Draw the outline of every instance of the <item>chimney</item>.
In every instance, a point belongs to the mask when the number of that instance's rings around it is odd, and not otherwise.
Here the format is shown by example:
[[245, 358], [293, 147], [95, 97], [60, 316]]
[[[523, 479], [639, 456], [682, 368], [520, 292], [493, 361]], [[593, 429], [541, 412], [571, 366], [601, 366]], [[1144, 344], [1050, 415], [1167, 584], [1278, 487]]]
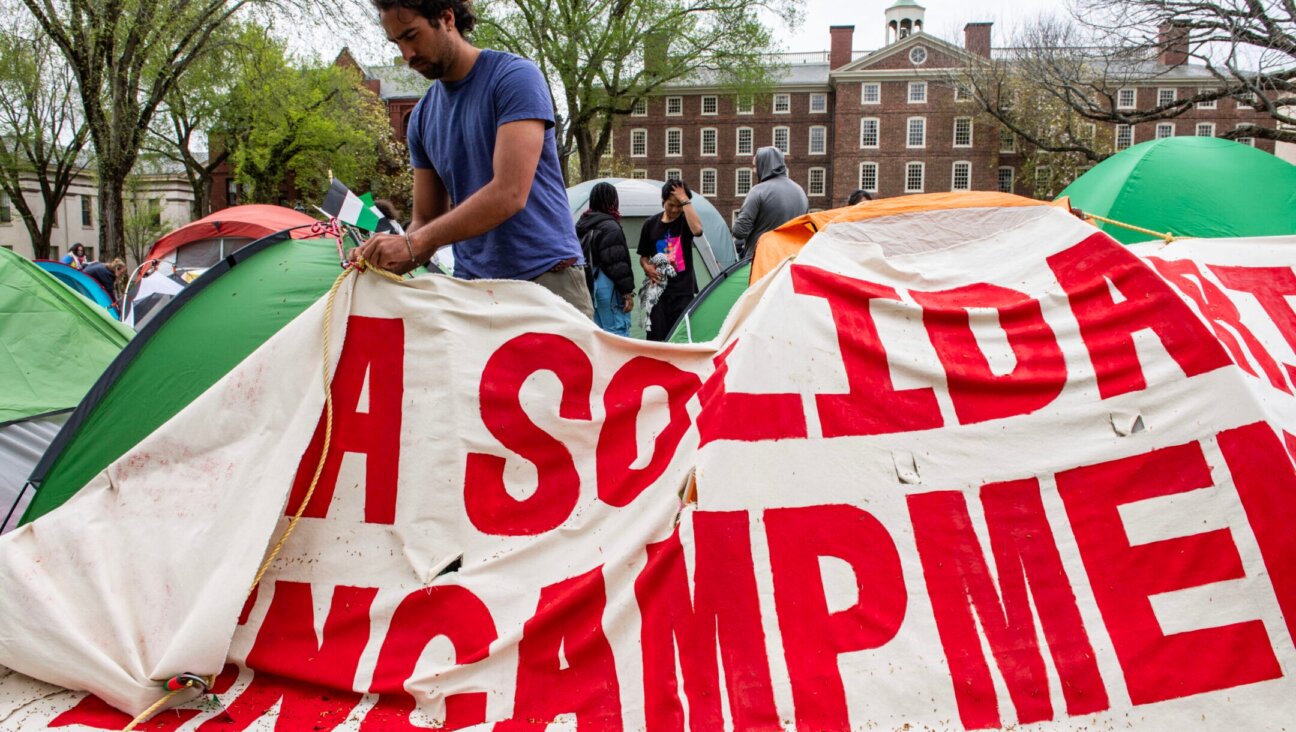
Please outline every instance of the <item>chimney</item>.
[[829, 59], [831, 69], [837, 69], [849, 64], [852, 59], [852, 50], [854, 25], [843, 25], [841, 26], [830, 26], [830, 35], [831, 39]]
[[1159, 26], [1158, 45], [1160, 52], [1159, 60], [1162, 65], [1173, 67], [1187, 64], [1189, 56], [1189, 31], [1188, 26], [1171, 21]]
[[970, 53], [987, 58], [991, 58], [991, 36], [992, 22], [973, 22], [965, 25], [965, 49]]
[[666, 32], [653, 32], [647, 34], [644, 39], [644, 68], [651, 74], [660, 74], [666, 65], [669, 41]]

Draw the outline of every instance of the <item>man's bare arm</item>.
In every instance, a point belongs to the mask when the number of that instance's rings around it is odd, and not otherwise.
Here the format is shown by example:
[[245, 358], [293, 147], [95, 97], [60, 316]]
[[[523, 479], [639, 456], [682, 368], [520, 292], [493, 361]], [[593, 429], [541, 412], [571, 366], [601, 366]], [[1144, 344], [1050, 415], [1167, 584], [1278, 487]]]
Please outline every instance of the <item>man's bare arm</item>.
[[[426, 262], [438, 247], [482, 235], [495, 228], [524, 208], [528, 199], [544, 141], [545, 123], [539, 120], [519, 120], [498, 127], [494, 153], [492, 180], [454, 208], [436, 216], [436, 187], [445, 190], [439, 177], [431, 170], [437, 185], [427, 192], [434, 194], [426, 209], [416, 195], [415, 210], [408, 245], [404, 236], [376, 235], [357, 250], [371, 265], [399, 273], [407, 272], [417, 265], [409, 260], [411, 246], [417, 263]], [[425, 222], [420, 219], [422, 215], [433, 216]]]
[[409, 231], [414, 232], [433, 220], [447, 213], [451, 208], [450, 197], [438, 173], [433, 169], [414, 168], [413, 173], [413, 209]]

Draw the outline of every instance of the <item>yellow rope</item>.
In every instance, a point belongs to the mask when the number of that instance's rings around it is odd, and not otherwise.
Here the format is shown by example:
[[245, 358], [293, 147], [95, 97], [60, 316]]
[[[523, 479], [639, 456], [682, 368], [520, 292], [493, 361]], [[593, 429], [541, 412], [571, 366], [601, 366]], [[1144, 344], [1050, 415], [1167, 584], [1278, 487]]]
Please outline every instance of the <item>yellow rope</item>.
[[1095, 220], [1159, 238], [1164, 240], [1168, 244], [1180, 239], [1184, 237], [1177, 237], [1173, 234], [1160, 232], [1119, 221], [1088, 212], [1084, 213], [1086, 219], [1091, 221]]
[[[342, 284], [352, 273], [365, 271], [374, 272], [388, 279], [398, 282], [404, 280], [402, 276], [388, 271], [368, 266], [364, 259], [360, 258], [337, 277], [328, 292], [325, 307], [322, 337], [322, 366], [325, 401], [325, 430], [319, 460], [306, 493], [284, 532], [263, 561], [248, 591], [248, 597], [255, 590], [297, 525], [312, 497], [328, 456], [333, 422], [333, 408], [331, 395], [330, 342], [332, 315], [336, 293]], [[193, 687], [193, 681], [187, 680], [184, 687], [170, 691], [148, 708], [135, 717], [121, 732], [129, 732], [160, 709], [176, 695]], [[214, 677], [208, 684], [208, 689], [214, 682]]]

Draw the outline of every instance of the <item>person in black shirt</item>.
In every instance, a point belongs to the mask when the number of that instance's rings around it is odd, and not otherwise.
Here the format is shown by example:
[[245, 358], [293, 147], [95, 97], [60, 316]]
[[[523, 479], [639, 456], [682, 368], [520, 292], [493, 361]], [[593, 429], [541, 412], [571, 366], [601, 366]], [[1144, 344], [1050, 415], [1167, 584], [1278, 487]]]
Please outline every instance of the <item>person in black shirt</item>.
[[[703, 229], [699, 216], [692, 205], [691, 192], [684, 182], [674, 179], [666, 182], [662, 189], [663, 213], [644, 222], [637, 251], [644, 271], [650, 280], [664, 286], [659, 298], [648, 313], [649, 326], [647, 336], [649, 340], [664, 341], [675, 323], [683, 313], [697, 291], [692, 258], [694, 237], [702, 235]], [[660, 267], [652, 261], [657, 255], [661, 255], [668, 267]]]

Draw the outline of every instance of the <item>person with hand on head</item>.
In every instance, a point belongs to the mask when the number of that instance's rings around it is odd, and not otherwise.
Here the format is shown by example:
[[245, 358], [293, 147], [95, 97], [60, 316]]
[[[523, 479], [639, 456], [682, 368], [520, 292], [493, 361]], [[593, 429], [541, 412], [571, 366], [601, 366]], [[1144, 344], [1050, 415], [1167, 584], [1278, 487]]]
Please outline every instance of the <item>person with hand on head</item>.
[[627, 243], [620, 224], [619, 197], [616, 188], [608, 182], [599, 182], [590, 190], [589, 207], [575, 225], [586, 263], [586, 281], [593, 295], [594, 322], [604, 331], [628, 337], [631, 321], [629, 313], [633, 310], [635, 285]]
[[[669, 180], [662, 187], [663, 213], [644, 222], [637, 250], [643, 270], [649, 279], [664, 286], [660, 296], [648, 312], [649, 327], [646, 336], [653, 341], [665, 341], [673, 325], [683, 313], [697, 292], [696, 280], [692, 267], [694, 237], [702, 235], [704, 228], [691, 200], [691, 192], [686, 184], [679, 180]], [[660, 256], [675, 274], [667, 277], [652, 260]]]
[[474, 47], [467, 38], [476, 22], [471, 0], [371, 0], [389, 40], [396, 44], [409, 67], [434, 82], [411, 113], [407, 138], [413, 169], [413, 211], [409, 230], [405, 235], [377, 234], [351, 253], [352, 261], [361, 257], [371, 266], [402, 274], [428, 261], [439, 248], [453, 244], [456, 276], [468, 279], [512, 279], [533, 281], [556, 293], [588, 317], [594, 317], [580, 247], [571, 218], [556, 149], [552, 101], [544, 77], [533, 62], [508, 53]]

